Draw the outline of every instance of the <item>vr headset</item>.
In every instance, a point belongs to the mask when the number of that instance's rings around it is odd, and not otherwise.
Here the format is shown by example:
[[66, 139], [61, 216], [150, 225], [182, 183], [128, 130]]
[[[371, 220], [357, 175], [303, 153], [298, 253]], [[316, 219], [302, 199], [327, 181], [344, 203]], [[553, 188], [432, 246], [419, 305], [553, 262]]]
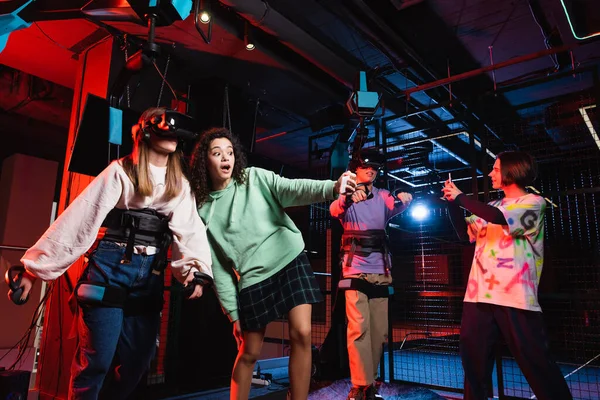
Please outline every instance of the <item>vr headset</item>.
[[360, 167], [363, 168], [372, 168], [377, 171], [381, 170], [384, 166], [385, 162], [385, 159], [383, 155], [377, 151], [373, 150], [361, 150], [354, 153], [352, 158], [350, 161], [348, 170], [352, 171], [356, 171], [356, 168]]
[[[184, 141], [195, 140], [198, 135], [198, 126], [196, 121], [192, 118], [184, 114], [171, 110], [166, 110], [164, 114], [153, 116], [144, 122], [144, 128], [140, 127], [146, 139], [150, 138], [150, 134], [154, 134], [161, 138], [168, 139], [175, 139]], [[159, 128], [159, 125], [162, 121], [163, 115], [165, 119], [167, 130]]]

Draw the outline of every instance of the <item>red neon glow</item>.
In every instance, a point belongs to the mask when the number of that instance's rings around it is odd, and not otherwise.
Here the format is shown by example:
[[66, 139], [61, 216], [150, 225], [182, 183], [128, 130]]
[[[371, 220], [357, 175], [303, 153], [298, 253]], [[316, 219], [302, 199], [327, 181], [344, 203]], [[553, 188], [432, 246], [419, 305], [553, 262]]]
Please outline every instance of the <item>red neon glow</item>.
[[287, 131], [282, 131], [284, 132], [277, 133], [270, 136], [264, 137], [256, 140], [256, 144], [257, 143], [271, 139], [281, 136], [286, 135], [287, 133]]

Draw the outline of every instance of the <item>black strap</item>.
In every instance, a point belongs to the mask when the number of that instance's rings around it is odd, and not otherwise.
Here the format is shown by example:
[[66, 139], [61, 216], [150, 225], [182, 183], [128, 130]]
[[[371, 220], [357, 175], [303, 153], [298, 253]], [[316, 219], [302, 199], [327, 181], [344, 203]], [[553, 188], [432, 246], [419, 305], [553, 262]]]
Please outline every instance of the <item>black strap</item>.
[[126, 250], [123, 258], [121, 261], [122, 264], [130, 264], [132, 258], [134, 247], [136, 234], [138, 229], [139, 219], [133, 218], [129, 218], [127, 222], [129, 231], [129, 234], [127, 239]]
[[93, 281], [79, 281], [74, 290], [74, 294], [79, 303], [85, 305], [106, 307], [119, 308], [123, 308], [128, 296], [127, 290], [121, 287], [112, 285], [105, 283]]
[[162, 293], [158, 294], [150, 294], [142, 296], [130, 296], [125, 288], [119, 286], [106, 284], [101, 282], [89, 281], [80, 281], [76, 286], [74, 294], [79, 304], [87, 306], [113, 308], [123, 308], [125, 316], [140, 315], [145, 313], [158, 312], [162, 309], [163, 303]]
[[392, 285], [381, 285], [373, 284], [363, 279], [357, 278], [345, 278], [340, 280], [338, 284], [338, 290], [344, 291], [345, 290], [356, 290], [361, 292], [365, 294], [369, 299], [376, 298], [387, 298], [394, 294], [394, 289]]
[[131, 224], [130, 220], [135, 220], [135, 223], [140, 231], [151, 233], [161, 233], [169, 229], [168, 224], [168, 218], [155, 210], [150, 208], [142, 209], [132, 209], [128, 210], [115, 208], [108, 213], [103, 222], [102, 226], [107, 228], [118, 229], [125, 227], [129, 227]]
[[173, 239], [173, 236], [170, 230], [167, 232], [163, 233], [161, 241], [158, 247], [160, 250], [156, 255], [153, 262], [152, 270], [161, 272], [165, 270], [167, 265], [167, 250], [171, 244]]
[[123, 308], [125, 316], [129, 316], [140, 315], [142, 314], [159, 312], [163, 309], [164, 299], [161, 292], [160, 294], [152, 294], [144, 296], [137, 296], [135, 297], [129, 296], [126, 301]]
[[159, 270], [163, 270], [166, 259], [166, 251], [172, 240], [172, 235], [168, 223], [168, 218], [152, 209], [130, 210], [126, 210], [114, 208], [108, 214], [102, 224], [107, 230], [103, 239], [108, 241], [126, 243], [126, 250], [122, 262], [124, 264], [130, 264], [135, 245], [154, 246], [159, 248], [159, 252], [154, 260]]
[[389, 259], [389, 249], [387, 245], [386, 234], [384, 230], [345, 230], [342, 236], [341, 257], [348, 252], [348, 256], [346, 260], [346, 266], [351, 266], [354, 255], [367, 256], [374, 252], [378, 252], [383, 253], [386, 266], [390, 268]]

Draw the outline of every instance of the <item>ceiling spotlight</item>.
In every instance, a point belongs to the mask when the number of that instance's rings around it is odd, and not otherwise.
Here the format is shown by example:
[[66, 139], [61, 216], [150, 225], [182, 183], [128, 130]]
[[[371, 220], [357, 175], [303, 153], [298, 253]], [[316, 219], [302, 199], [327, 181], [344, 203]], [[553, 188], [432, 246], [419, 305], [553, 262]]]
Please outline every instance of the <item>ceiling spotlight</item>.
[[[212, 37], [212, 26], [213, 24], [211, 12], [211, 1], [207, 0], [194, 0], [195, 5], [194, 10], [194, 24], [198, 32], [206, 44], [210, 44]], [[204, 24], [207, 27], [203, 27]]]
[[248, 22], [245, 23], [244, 38], [244, 43], [246, 50], [251, 51], [255, 49], [255, 44], [250, 31], [250, 27], [248, 23]]
[[202, 11], [199, 16], [200, 21], [202, 24], [206, 24], [210, 23], [211, 18], [210, 14], [206, 11]]

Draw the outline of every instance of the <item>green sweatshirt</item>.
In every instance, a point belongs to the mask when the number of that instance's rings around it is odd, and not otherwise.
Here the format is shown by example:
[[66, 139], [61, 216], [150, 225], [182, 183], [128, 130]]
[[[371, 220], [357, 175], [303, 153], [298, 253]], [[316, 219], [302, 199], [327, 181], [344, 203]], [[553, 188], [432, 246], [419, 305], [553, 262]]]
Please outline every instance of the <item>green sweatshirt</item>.
[[300, 232], [283, 208], [294, 206], [301, 206], [335, 199], [337, 195], [334, 191], [335, 181], [326, 180], [290, 179], [281, 177], [270, 171], [258, 168], [251, 167], [246, 169], [247, 180], [245, 184], [240, 185], [233, 181], [223, 190], [211, 192], [210, 199], [198, 209], [199, 214], [206, 226], [212, 254], [213, 263], [212, 267], [216, 291], [223, 308], [232, 322], [238, 320], [238, 291], [260, 282], [274, 275], [298, 256], [304, 250], [304, 242]]

